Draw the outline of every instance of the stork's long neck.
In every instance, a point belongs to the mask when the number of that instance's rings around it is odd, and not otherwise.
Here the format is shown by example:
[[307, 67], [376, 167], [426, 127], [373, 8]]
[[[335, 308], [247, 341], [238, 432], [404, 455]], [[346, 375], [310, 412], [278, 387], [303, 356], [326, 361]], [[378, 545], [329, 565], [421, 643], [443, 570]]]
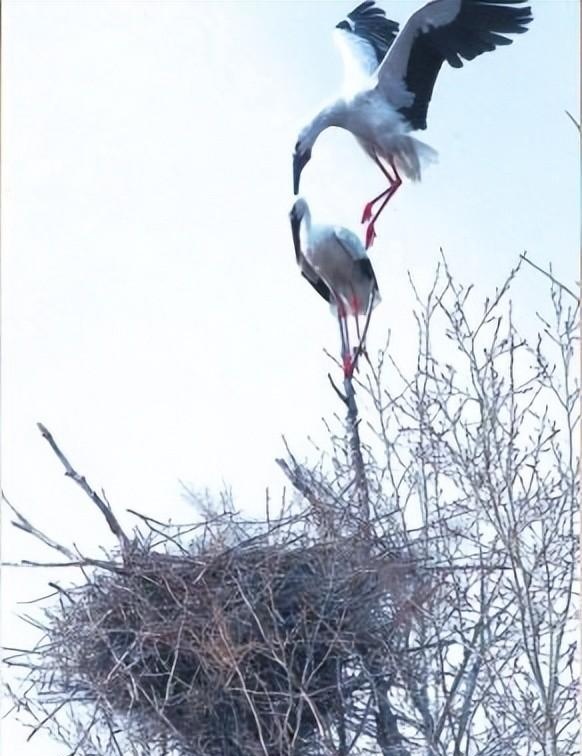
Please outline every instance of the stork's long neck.
[[343, 100], [337, 100], [322, 108], [319, 112], [306, 127], [303, 134], [303, 139], [309, 148], [311, 148], [320, 134], [326, 129], [332, 126], [340, 126], [342, 122], [342, 116], [344, 108], [344, 104]]
[[301, 221], [304, 227], [307, 238], [309, 238], [311, 234], [312, 223], [311, 222], [311, 214], [308, 206], [305, 205]]

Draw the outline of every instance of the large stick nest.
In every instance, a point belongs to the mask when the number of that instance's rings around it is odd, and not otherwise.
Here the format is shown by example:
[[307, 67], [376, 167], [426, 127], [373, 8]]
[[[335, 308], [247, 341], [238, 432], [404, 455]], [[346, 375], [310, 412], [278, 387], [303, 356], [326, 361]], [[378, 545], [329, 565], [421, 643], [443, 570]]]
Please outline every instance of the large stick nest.
[[375, 556], [367, 545], [348, 538], [330, 545], [312, 545], [296, 537], [273, 546], [266, 537], [249, 539], [229, 548], [208, 542], [178, 554], [162, 553], [133, 543], [119, 562], [113, 561], [84, 584], [63, 594], [59, 609], [49, 611], [42, 663], [34, 670], [38, 688], [56, 704], [72, 699], [94, 705], [93, 728], [105, 720], [111, 732], [120, 725], [134, 746], [163, 741], [177, 753], [227, 756], [324, 753], [323, 744], [342, 743], [350, 732], [365, 730], [375, 738], [373, 713], [380, 690], [395, 671], [394, 659], [402, 648], [411, 615], [417, 582], [412, 569], [393, 555]]
[[70, 476], [99, 508], [120, 545], [116, 553], [100, 560], [83, 558], [38, 530], [16, 510], [14, 524], [57, 551], [82, 570], [84, 580], [72, 588], [58, 587], [59, 601], [45, 612], [44, 637], [33, 652], [20, 652], [6, 661], [28, 669], [29, 689], [16, 703], [37, 718], [33, 733], [48, 723], [77, 755], [172, 754], [179, 756], [301, 756], [363, 752], [354, 747], [360, 739], [375, 741], [385, 756], [405, 753], [388, 698], [392, 684], [406, 685], [407, 638], [417, 607], [425, 601], [430, 587], [412, 562], [409, 546], [398, 549], [386, 530], [381, 537], [366, 517], [351, 533], [345, 535], [343, 514], [323, 539], [314, 502], [306, 512], [249, 524], [232, 510], [218, 516], [211, 506], [203, 522], [193, 526], [166, 526], [134, 512], [148, 526], [147, 536], [137, 529], [132, 539], [125, 534], [105, 497], [97, 494], [69, 463], [46, 428], [39, 426]]

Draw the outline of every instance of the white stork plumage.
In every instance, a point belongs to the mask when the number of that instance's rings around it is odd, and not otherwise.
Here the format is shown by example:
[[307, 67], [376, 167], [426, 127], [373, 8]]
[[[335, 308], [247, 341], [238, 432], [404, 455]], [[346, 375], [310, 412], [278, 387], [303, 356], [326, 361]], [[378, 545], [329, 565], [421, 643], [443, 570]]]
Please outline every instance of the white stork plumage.
[[[294, 150], [293, 163], [294, 194], [298, 194], [301, 171], [311, 157], [311, 150], [320, 133], [331, 125], [351, 131], [364, 150], [375, 162], [388, 180], [388, 188], [365, 206], [361, 222], [370, 221], [366, 233], [366, 249], [375, 237], [374, 223], [401, 183], [400, 172], [413, 181], [420, 180], [422, 164], [436, 157], [436, 151], [408, 134], [412, 131], [426, 128], [427, 111], [439, 70], [446, 60], [454, 69], [483, 53], [513, 42], [505, 35], [525, 32], [532, 18], [530, 7], [523, 7], [524, 0], [433, 0], [412, 15], [398, 34], [398, 23], [389, 20], [373, 0], [365, 0], [336, 26], [336, 40], [340, 43], [346, 80], [344, 96], [325, 107], [301, 130]], [[384, 199], [378, 211], [372, 216], [373, 205]]]
[[[354, 366], [354, 359], [363, 347], [366, 334], [360, 327], [360, 316], [369, 314], [370, 310], [381, 300], [376, 279], [371, 263], [363, 246], [356, 234], [344, 227], [312, 223], [308, 203], [302, 198], [298, 198], [291, 209], [290, 218], [295, 255], [302, 274], [322, 297], [330, 304], [333, 314], [337, 316], [340, 330], [344, 376], [351, 376]], [[359, 344], [353, 351], [350, 345], [348, 321], [349, 316], [354, 316]]]

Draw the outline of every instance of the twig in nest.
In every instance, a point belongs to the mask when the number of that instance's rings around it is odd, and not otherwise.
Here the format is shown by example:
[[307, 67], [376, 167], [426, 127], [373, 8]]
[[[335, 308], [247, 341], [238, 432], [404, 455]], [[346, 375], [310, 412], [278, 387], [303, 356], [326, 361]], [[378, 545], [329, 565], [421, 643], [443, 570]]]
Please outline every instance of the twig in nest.
[[96, 505], [104, 516], [112, 533], [117, 537], [123, 550], [129, 545], [129, 539], [125, 534], [110, 507], [89, 485], [84, 476], [79, 475], [62, 452], [56, 443], [52, 435], [44, 425], [40, 422], [36, 424], [42, 435], [48, 442], [55, 454], [61, 462], [65, 469], [65, 474], [77, 483]]
[[8, 567], [39, 567], [48, 568], [77, 567], [81, 568], [88, 567], [97, 567], [112, 572], [120, 574], [124, 574], [126, 570], [112, 561], [110, 562], [88, 558], [82, 558], [75, 561], [65, 562], [41, 562], [23, 559], [19, 562], [3, 562], [2, 565]]

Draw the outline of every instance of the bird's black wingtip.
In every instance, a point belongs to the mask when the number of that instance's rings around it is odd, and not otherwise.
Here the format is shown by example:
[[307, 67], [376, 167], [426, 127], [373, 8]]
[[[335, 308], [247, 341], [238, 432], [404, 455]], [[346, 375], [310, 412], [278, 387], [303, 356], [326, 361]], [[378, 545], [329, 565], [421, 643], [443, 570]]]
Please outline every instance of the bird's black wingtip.
[[[521, 7], [529, 0], [469, 0], [465, 0], [468, 12], [472, 14], [473, 10], [479, 14], [478, 18], [486, 23], [492, 23], [489, 31], [497, 31], [501, 33], [522, 33], [527, 31], [527, 25], [531, 23], [534, 17], [530, 6]], [[498, 27], [500, 22], [505, 28]]]
[[387, 18], [383, 9], [377, 6], [373, 0], [366, 0], [355, 8], [341, 21], [336, 25], [336, 29], [363, 39], [373, 48], [378, 64], [382, 61], [400, 29], [398, 23]]
[[399, 27], [398, 23], [387, 18], [384, 10], [375, 4], [375, 0], [366, 0], [347, 14], [347, 18], [356, 23], [363, 21], [366, 22], [378, 22], [392, 31], [397, 32]]

